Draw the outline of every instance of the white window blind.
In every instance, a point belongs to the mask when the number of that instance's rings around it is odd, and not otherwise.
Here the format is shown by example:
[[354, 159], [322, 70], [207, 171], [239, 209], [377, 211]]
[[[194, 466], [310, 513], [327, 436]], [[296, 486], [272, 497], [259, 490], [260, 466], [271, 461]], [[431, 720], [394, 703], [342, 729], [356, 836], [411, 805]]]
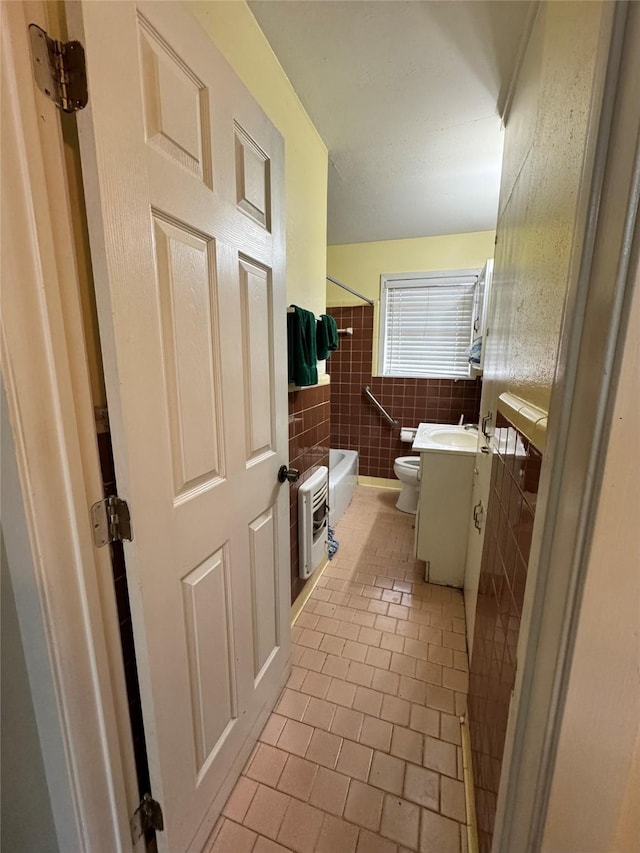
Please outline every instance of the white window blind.
[[381, 371], [383, 375], [403, 377], [465, 378], [469, 376], [469, 349], [472, 337], [474, 294], [477, 278], [475, 271], [459, 273], [449, 273], [408, 278], [387, 276], [383, 278], [381, 326]]

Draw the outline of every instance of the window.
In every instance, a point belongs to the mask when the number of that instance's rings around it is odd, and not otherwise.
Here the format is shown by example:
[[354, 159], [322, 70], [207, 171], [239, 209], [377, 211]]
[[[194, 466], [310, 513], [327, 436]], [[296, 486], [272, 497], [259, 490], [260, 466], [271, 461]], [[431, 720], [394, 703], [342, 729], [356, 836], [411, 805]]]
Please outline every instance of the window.
[[463, 270], [446, 272], [385, 275], [381, 277], [381, 296], [379, 370], [382, 376], [441, 378], [469, 378], [469, 348], [471, 343], [475, 288], [480, 270]]

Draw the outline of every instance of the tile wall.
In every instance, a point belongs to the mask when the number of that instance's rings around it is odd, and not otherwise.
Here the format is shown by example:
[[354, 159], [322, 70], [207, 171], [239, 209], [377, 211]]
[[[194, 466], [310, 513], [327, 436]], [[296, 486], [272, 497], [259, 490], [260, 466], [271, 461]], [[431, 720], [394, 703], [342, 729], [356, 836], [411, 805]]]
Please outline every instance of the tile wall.
[[481, 386], [480, 380], [407, 379], [387, 377], [372, 377], [372, 362], [374, 319], [373, 306], [360, 307], [333, 307], [327, 309], [337, 322], [339, 328], [353, 327], [353, 336], [340, 335], [340, 348], [327, 360], [327, 370], [331, 375], [331, 446], [335, 448], [354, 449], [359, 452], [359, 471], [361, 475], [385, 478], [394, 478], [393, 465], [395, 457], [412, 454], [410, 446], [399, 441], [399, 432], [388, 426], [362, 393], [363, 386], [370, 385], [373, 393], [393, 418], [399, 421], [402, 426], [415, 427], [421, 422], [457, 423], [462, 413], [466, 422], [478, 422]]
[[330, 420], [330, 385], [311, 387], [289, 392], [289, 464], [300, 471], [300, 478], [297, 483], [290, 485], [290, 542], [292, 603], [300, 593], [306, 582], [299, 578], [298, 529], [298, 488], [321, 465], [329, 466]]
[[515, 681], [515, 665], [542, 456], [518, 430], [499, 416], [500, 440], [492, 461], [490, 496], [479, 585], [468, 703], [468, 713], [472, 751], [480, 853], [490, 853], [510, 701]]

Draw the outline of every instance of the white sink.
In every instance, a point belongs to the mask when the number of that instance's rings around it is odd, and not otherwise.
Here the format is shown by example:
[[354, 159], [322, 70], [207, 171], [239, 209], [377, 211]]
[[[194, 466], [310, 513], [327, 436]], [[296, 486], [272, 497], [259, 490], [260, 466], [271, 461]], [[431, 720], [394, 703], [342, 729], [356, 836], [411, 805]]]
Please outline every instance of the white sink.
[[455, 425], [429, 424], [420, 424], [417, 431], [415, 440], [412, 447], [413, 451], [449, 451], [459, 453], [476, 453], [478, 441], [478, 429]]
[[449, 447], [467, 449], [476, 449], [478, 437], [477, 429], [461, 431], [455, 428], [445, 428], [443, 429], [435, 429], [429, 433], [429, 440], [434, 443]]

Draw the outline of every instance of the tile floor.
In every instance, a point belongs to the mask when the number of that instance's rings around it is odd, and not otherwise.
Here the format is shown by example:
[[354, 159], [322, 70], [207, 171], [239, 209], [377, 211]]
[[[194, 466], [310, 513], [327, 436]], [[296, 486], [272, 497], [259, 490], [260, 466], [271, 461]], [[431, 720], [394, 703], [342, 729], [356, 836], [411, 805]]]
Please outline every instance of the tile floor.
[[340, 548], [293, 626], [292, 674], [216, 826], [209, 853], [466, 853], [465, 805], [459, 719], [465, 708], [468, 677], [464, 611], [461, 592], [422, 582], [423, 564], [411, 557], [414, 518], [400, 513], [394, 507], [397, 492], [358, 486], [352, 503], [336, 529]]

